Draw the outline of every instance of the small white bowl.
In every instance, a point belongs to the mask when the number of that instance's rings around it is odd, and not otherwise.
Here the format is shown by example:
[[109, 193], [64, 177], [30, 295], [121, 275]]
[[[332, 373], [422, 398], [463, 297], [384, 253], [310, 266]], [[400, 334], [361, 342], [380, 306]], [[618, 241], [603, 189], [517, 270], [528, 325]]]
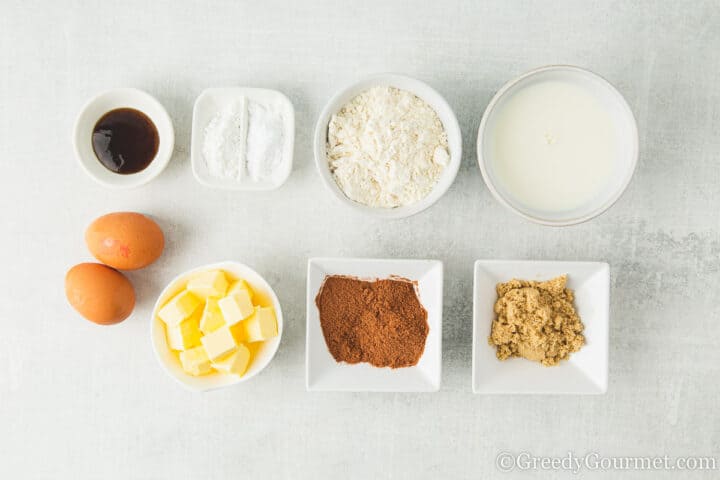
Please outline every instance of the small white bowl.
[[[207, 187], [229, 190], [256, 191], [274, 190], [280, 187], [288, 178], [292, 170], [294, 143], [294, 109], [290, 100], [283, 94], [278, 91], [266, 89], [241, 87], [207, 88], [196, 99], [193, 111], [191, 153], [191, 163], [193, 173], [198, 182]], [[215, 115], [232, 102], [243, 98], [276, 108], [281, 114], [283, 119], [283, 132], [282, 163], [277, 174], [270, 181], [254, 182], [249, 179], [242, 181], [212, 177], [203, 158], [203, 146], [205, 129]]]
[[[506, 83], [496, 94], [486, 108], [479, 127], [477, 141], [477, 153], [478, 161], [485, 183], [492, 194], [501, 204], [515, 213], [536, 223], [553, 226], [564, 226], [578, 224], [589, 220], [608, 210], [621, 196], [631, 181], [637, 164], [639, 143], [636, 123], [632, 111], [623, 96], [608, 81], [596, 74], [578, 67], [563, 65], [551, 65], [534, 69]], [[607, 108], [613, 118], [621, 147], [622, 155], [617, 160], [618, 167], [614, 169], [611, 180], [605, 190], [589, 203], [573, 210], [558, 212], [538, 210], [522, 204], [514, 199], [511, 194], [505, 191], [495, 176], [487, 147], [486, 135], [490, 132], [496, 109], [518, 91], [527, 86], [545, 80], [559, 80], [579, 86], [591, 93]]]
[[[274, 356], [280, 344], [283, 328], [283, 321], [282, 312], [279, 300], [271, 287], [259, 274], [249, 267], [241, 263], [229, 261], [225, 261], [196, 268], [178, 275], [161, 293], [153, 309], [151, 320], [151, 339], [156, 358], [167, 374], [191, 391], [205, 391], [245, 382], [251, 379], [262, 371], [270, 362]], [[210, 270], [223, 270], [233, 277], [245, 279], [251, 287], [263, 306], [272, 306], [275, 311], [278, 327], [278, 336], [263, 342], [259, 349], [254, 355], [246, 373], [242, 376], [220, 373], [218, 372], [201, 376], [193, 376], [188, 374], [183, 370], [176, 353], [170, 350], [167, 344], [165, 327], [163, 322], [157, 317], [157, 313], [162, 306], [177, 293], [184, 289], [190, 277], [197, 273]]]
[[[442, 312], [443, 290], [443, 262], [434, 260], [364, 259], [342, 258], [313, 258], [308, 261], [307, 298], [306, 358], [306, 387], [308, 391], [362, 391], [385, 392], [433, 392], [439, 390], [441, 382], [442, 356]], [[429, 331], [422, 356], [416, 366], [395, 369], [374, 367], [366, 363], [351, 364], [336, 362], [330, 353], [324, 338], [315, 299], [327, 275], [348, 275], [371, 281], [396, 276], [418, 281], [418, 296], [427, 313]]]
[[[335, 197], [358, 212], [384, 218], [402, 218], [416, 214], [426, 209], [439, 200], [451, 186], [457, 174], [462, 159], [462, 144], [461, 131], [456, 117], [452, 109], [441, 95], [428, 85], [418, 80], [405, 76], [393, 74], [379, 74], [367, 78], [344, 89], [332, 97], [321, 113], [316, 125], [314, 143], [314, 152], [316, 165], [324, 184]], [[332, 176], [327, 159], [327, 139], [328, 127], [331, 117], [353, 98], [366, 90], [379, 86], [390, 86], [413, 93], [434, 109], [446, 130], [450, 156], [450, 160], [432, 191], [424, 198], [413, 204], [390, 209], [370, 207], [354, 201], [347, 197]]]
[[[77, 160], [84, 171], [97, 182], [107, 187], [114, 188], [132, 188], [145, 184], [159, 175], [165, 168], [171, 159], [174, 147], [174, 131], [172, 122], [166, 110], [154, 97], [143, 91], [132, 88], [120, 88], [104, 92], [91, 99], [83, 108], [76, 121], [74, 129], [73, 142]], [[132, 174], [119, 174], [111, 171], [101, 164], [93, 150], [92, 143], [93, 130], [98, 120], [109, 111], [119, 108], [132, 108], [140, 111], [149, 117], [157, 129], [159, 140], [158, 151], [151, 163], [142, 171]]]
[[[517, 261], [492, 260], [475, 261], [474, 276], [472, 381], [473, 393], [492, 394], [604, 394], [607, 390], [608, 376], [609, 310], [609, 267], [607, 263], [595, 262]], [[574, 304], [584, 326], [586, 345], [556, 366], [546, 367], [538, 363], [521, 358], [511, 358], [501, 361], [496, 358], [496, 348], [488, 344], [494, 313], [494, 305], [497, 299], [496, 285], [514, 278], [539, 281], [551, 279], [564, 274], [568, 276], [568, 288], [574, 290], [575, 296]]]

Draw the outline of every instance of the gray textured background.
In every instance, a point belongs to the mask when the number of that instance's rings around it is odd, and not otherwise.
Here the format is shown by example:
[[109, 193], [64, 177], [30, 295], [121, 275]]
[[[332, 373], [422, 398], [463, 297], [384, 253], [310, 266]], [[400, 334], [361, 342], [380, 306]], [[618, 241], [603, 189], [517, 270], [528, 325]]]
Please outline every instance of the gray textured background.
[[[306, 2], [31, 2], [0, 2], [0, 218], [3, 226], [0, 253], [0, 426], [0, 461], [4, 473], [19, 478], [303, 478], [483, 478], [498, 475], [494, 456], [503, 450], [541, 455], [594, 452], [604, 455], [720, 455], [719, 386], [720, 283], [720, 1], [613, 2], [329, 1]], [[514, 75], [547, 63], [573, 63], [601, 73], [623, 92], [638, 118], [641, 146], [640, 166], [626, 194], [610, 212], [583, 226], [555, 229], [533, 225], [506, 212], [485, 190], [475, 159], [474, 145], [480, 117], [493, 92]], [[445, 262], [444, 366], [442, 391], [434, 394], [308, 394], [304, 390], [305, 273], [308, 256], [437, 257]], [[470, 392], [472, 263], [477, 258], [605, 260], [612, 272], [609, 391], [605, 396], [473, 396]], [[403, 221], [381, 221], [357, 216], [332, 199], [321, 184], [312, 162], [311, 135], [318, 112], [337, 89], [367, 74], [392, 70], [419, 78], [438, 88], [455, 110], [463, 130], [465, 154], [458, 178], [444, 198], [430, 210]], [[150, 349], [148, 314], [164, 283], [183, 270], [219, 259], [238, 259], [260, 270], [278, 291], [286, 316], [286, 332], [276, 359], [264, 373], [245, 386], [203, 395], [187, 394], [160, 370]], [[192, 103], [203, 88], [230, 85], [270, 87], [286, 92], [296, 107], [295, 169], [285, 187], [273, 193], [227, 193], [204, 189], [192, 178], [188, 156]], [[89, 96], [113, 86], [137, 86], [157, 96], [170, 112], [176, 127], [176, 153], [169, 167], [157, 180], [135, 191], [113, 192], [99, 187], [76, 166], [69, 138], [74, 118]], [[134, 316], [119, 326], [103, 329], [82, 320], [65, 304], [63, 274], [74, 263], [91, 259], [83, 244], [83, 229], [97, 215], [114, 210], [138, 210], [157, 217], [169, 240], [162, 259], [145, 271], [130, 274], [140, 297]], [[617, 478], [649, 478], [640, 472], [625, 472]], [[712, 478], [712, 472], [695, 472], [687, 478]]]

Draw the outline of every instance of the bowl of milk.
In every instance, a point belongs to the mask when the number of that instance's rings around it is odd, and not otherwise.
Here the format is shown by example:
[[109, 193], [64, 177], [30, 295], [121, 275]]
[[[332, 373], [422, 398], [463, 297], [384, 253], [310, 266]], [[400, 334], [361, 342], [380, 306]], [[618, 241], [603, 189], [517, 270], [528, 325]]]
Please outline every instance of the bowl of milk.
[[619, 199], [631, 180], [638, 159], [638, 133], [633, 113], [622, 95], [605, 79], [589, 71], [573, 66], [546, 66], [526, 73], [504, 85], [494, 97], [486, 109], [479, 128], [477, 146], [479, 165], [486, 185], [498, 201], [516, 213], [534, 222], [557, 226], [577, 224], [598, 216], [609, 208]]

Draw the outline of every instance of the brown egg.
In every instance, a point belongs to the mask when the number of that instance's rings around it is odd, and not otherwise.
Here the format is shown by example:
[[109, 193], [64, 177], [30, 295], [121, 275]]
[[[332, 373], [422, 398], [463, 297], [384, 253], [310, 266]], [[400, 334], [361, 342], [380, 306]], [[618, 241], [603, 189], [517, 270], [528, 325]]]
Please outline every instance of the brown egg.
[[133, 270], [145, 267], [159, 258], [164, 248], [164, 235], [157, 223], [142, 214], [130, 212], [116, 212], [99, 217], [88, 226], [85, 235], [86, 244], [93, 256], [102, 262], [114, 268], [122, 270]]
[[87, 319], [98, 324], [109, 325], [121, 322], [131, 314], [135, 304], [135, 294], [133, 286], [123, 274], [105, 265], [94, 263], [81, 263], [71, 268], [66, 274], [65, 283], [66, 296], [71, 306]]

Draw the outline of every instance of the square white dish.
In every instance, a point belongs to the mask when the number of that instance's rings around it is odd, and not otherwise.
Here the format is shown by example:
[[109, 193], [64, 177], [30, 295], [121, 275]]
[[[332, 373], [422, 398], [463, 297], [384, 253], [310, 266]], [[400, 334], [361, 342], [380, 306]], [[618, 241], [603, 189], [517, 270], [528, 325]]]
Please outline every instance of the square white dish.
[[[294, 109], [292, 104], [286, 96], [276, 90], [243, 87], [208, 88], [200, 94], [195, 102], [193, 113], [191, 143], [191, 162], [193, 174], [200, 183], [209, 187], [230, 190], [261, 191], [279, 188], [288, 178], [292, 170], [294, 143]], [[281, 114], [283, 121], [283, 132], [282, 163], [273, 179], [267, 181], [255, 182], [248, 178], [239, 181], [234, 179], [218, 178], [211, 176], [203, 156], [203, 145], [206, 128], [214, 116], [233, 102], [244, 98], [272, 108]]]
[[[357, 259], [347, 258], [313, 258], [308, 261], [307, 298], [306, 374], [306, 386], [308, 391], [362, 391], [385, 392], [431, 392], [439, 390], [441, 381], [442, 345], [443, 263], [435, 260]], [[325, 342], [315, 301], [325, 277], [331, 275], [344, 275], [357, 277], [364, 280], [372, 280], [398, 276], [417, 281], [419, 298], [428, 314], [429, 331], [422, 357], [416, 366], [395, 369], [374, 367], [364, 363], [355, 364], [339, 363], [332, 357]]]
[[[609, 264], [600, 262], [511, 261], [497, 260], [477, 260], [474, 268], [472, 388], [474, 393], [493, 394], [603, 394], [607, 391], [608, 375], [609, 297]], [[568, 276], [568, 287], [575, 292], [574, 304], [584, 326], [585, 345], [558, 366], [549, 367], [521, 358], [511, 358], [501, 362], [496, 357], [496, 349], [487, 343], [494, 314], [493, 308], [497, 299], [496, 284], [508, 281], [514, 278], [529, 280], [547, 280], [564, 274]]]

